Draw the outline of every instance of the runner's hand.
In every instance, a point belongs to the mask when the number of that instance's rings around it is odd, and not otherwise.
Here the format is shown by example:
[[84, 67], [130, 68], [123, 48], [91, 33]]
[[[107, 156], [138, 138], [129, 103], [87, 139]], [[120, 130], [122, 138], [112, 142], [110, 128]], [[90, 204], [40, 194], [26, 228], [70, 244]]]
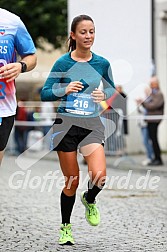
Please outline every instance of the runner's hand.
[[70, 93], [77, 92], [82, 90], [82, 88], [84, 88], [83, 84], [82, 83], [78, 81], [73, 81], [75, 82], [70, 82], [68, 86], [66, 87], [66, 91], [65, 91], [68, 96]]
[[21, 72], [21, 64], [17, 62], [15, 63], [10, 63], [1, 67], [0, 70], [0, 76], [1, 78], [5, 78], [6, 79], [6, 83], [7, 82], [13, 81], [16, 77], [17, 78]]
[[104, 100], [105, 96], [105, 93], [101, 90], [97, 88], [91, 93], [91, 94], [93, 98], [95, 103], [99, 103]]

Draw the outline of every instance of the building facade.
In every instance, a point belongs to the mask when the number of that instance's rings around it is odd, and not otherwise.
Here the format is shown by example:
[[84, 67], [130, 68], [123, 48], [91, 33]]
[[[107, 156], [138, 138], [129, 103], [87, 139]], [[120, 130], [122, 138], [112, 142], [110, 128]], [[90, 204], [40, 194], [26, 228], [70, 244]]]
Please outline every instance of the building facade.
[[[150, 62], [152, 57], [154, 57], [156, 73], [160, 81], [160, 85], [165, 98], [165, 116], [159, 128], [159, 132], [160, 144], [163, 151], [167, 151], [167, 0], [96, 0], [89, 0], [85, 1], [79, 0], [68, 0], [68, 6], [69, 26], [74, 16], [85, 13], [95, 18], [95, 22], [97, 27], [95, 45], [93, 50], [109, 59], [114, 60], [113, 72], [119, 82], [126, 79], [127, 82], [124, 87], [125, 92], [129, 93], [129, 89], [130, 81], [132, 86], [137, 84], [139, 79], [141, 83], [145, 83], [149, 80], [150, 70]], [[49, 53], [38, 51], [38, 65], [34, 70], [19, 77], [17, 81], [18, 85], [18, 90], [22, 94], [27, 93], [30, 99], [33, 93], [28, 91], [30, 90], [36, 92], [37, 89], [43, 85], [54, 62], [65, 51], [50, 51]], [[129, 120], [129, 134], [127, 137], [127, 148], [129, 153], [137, 153], [143, 151], [143, 146], [140, 131], [135, 120]], [[134, 89], [132, 96], [128, 99], [130, 104], [129, 109], [133, 108], [133, 104], [130, 99], [134, 100], [133, 94], [140, 92]], [[124, 31], [129, 26], [128, 33]], [[132, 78], [132, 69], [135, 74]], [[141, 59], [135, 62], [136, 58]], [[134, 110], [132, 114], [136, 115]], [[140, 22], [139, 16], [142, 17]], [[107, 13], [104, 15], [105, 9]], [[122, 71], [122, 69], [126, 69], [126, 71]], [[116, 29], [117, 26], [120, 30]]]
[[155, 55], [156, 73], [160, 81], [160, 85], [164, 95], [165, 99], [165, 117], [160, 127], [160, 131], [159, 134], [161, 145], [163, 150], [167, 151], [167, 0], [154, 0], [154, 49]]

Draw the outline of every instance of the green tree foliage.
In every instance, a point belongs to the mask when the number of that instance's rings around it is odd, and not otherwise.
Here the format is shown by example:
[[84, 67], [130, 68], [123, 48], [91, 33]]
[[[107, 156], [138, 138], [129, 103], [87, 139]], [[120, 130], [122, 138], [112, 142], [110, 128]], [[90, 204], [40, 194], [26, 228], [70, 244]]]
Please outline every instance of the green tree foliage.
[[67, 36], [67, 0], [0, 0], [0, 7], [8, 10], [14, 13], [19, 16], [25, 24], [33, 39], [37, 47], [43, 48], [41, 40], [42, 41], [44, 40], [50, 43], [55, 47], [53, 48], [58, 48], [62, 46], [62, 43], [66, 40]]

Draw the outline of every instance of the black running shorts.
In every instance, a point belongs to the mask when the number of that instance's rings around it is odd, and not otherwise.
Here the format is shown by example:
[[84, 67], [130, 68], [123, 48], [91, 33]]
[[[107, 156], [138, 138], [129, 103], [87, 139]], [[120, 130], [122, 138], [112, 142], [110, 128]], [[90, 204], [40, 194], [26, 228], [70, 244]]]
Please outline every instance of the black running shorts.
[[14, 117], [16, 116], [12, 115], [14, 116], [4, 117], [3, 116], [2, 121], [0, 125], [0, 151], [3, 151], [5, 148], [7, 144], [9, 137], [11, 131], [14, 123]]
[[99, 117], [88, 118], [84, 117], [84, 118], [65, 116], [59, 114], [58, 113], [52, 128], [53, 130], [52, 134], [51, 149], [54, 150], [59, 151], [70, 152], [75, 151], [81, 147], [85, 146], [89, 144], [94, 143], [104, 144], [105, 137], [104, 136], [104, 126], [101, 121]]

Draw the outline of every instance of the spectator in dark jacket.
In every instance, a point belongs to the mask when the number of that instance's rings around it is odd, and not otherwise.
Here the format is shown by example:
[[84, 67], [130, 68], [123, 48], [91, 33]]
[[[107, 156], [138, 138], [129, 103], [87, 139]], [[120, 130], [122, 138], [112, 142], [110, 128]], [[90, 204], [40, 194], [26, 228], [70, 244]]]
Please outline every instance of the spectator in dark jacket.
[[152, 90], [152, 91], [148, 99], [149, 100], [143, 101], [144, 102], [138, 100], [138, 102], [142, 102], [141, 104], [147, 111], [147, 115], [152, 117], [145, 118], [148, 124], [148, 130], [150, 138], [152, 142], [155, 159], [153, 160], [152, 161], [149, 165], [163, 165], [163, 162], [161, 156], [161, 152], [158, 140], [158, 127], [162, 119], [162, 118], [164, 111], [164, 98], [162, 93], [160, 90], [158, 78], [155, 76], [153, 76], [150, 80], [150, 86]]

